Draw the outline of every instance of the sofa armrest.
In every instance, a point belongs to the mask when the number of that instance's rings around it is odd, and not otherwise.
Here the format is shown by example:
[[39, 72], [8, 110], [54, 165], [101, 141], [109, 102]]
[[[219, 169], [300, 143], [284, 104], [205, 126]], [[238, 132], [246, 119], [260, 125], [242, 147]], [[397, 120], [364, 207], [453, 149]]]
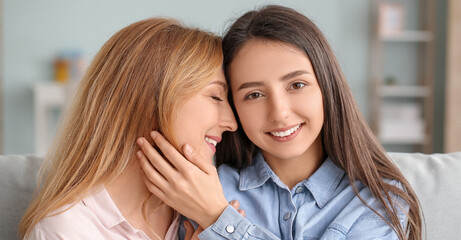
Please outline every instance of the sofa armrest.
[[458, 206], [461, 199], [461, 152], [455, 152], [457, 153], [441, 154], [398, 153], [389, 153], [389, 155], [395, 162], [410, 183], [417, 195], [421, 204], [425, 220], [427, 239], [458, 239], [461, 234], [461, 229], [459, 225], [461, 222], [461, 208]]
[[9, 155], [7, 156], [0, 156], [0, 233], [2, 239], [18, 239], [17, 229], [17, 225], [27, 207], [35, 189], [38, 171], [43, 158], [36, 157], [31, 155]]

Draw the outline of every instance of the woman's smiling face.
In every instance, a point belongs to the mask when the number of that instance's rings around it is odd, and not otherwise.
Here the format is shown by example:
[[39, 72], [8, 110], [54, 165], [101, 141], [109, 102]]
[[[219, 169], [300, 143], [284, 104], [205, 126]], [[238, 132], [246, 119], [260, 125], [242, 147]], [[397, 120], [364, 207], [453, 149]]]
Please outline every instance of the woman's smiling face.
[[237, 125], [232, 110], [227, 99], [228, 89], [223, 72], [219, 71], [213, 78], [209, 84], [197, 94], [191, 97], [187, 100], [179, 107], [177, 116], [173, 121], [174, 136], [180, 147], [187, 143], [193, 147], [200, 155], [211, 162], [216, 150], [216, 144], [221, 141], [222, 133], [226, 131], [236, 131]]
[[324, 119], [322, 94], [311, 63], [307, 56], [296, 48], [290, 45], [273, 41], [251, 40], [242, 47], [233, 60], [229, 68], [233, 100], [244, 131], [251, 141], [260, 148], [265, 158], [282, 159], [292, 159], [300, 157], [308, 153], [311, 146], [321, 147], [321, 140], [319, 136], [322, 128]]

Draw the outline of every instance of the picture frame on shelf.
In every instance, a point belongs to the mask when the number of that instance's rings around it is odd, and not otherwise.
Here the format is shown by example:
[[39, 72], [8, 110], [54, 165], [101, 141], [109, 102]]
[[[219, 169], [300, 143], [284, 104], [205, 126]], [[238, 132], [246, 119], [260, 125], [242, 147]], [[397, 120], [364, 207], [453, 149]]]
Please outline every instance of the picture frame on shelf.
[[379, 13], [378, 29], [380, 36], [390, 36], [397, 35], [401, 34], [404, 30], [405, 10], [403, 4], [396, 2], [381, 2], [379, 5], [378, 15]]

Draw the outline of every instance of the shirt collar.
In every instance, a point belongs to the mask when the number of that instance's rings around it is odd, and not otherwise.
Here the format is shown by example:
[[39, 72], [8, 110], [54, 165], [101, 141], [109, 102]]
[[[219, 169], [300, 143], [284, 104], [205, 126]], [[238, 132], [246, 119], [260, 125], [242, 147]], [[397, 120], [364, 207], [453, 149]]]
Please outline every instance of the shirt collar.
[[81, 201], [98, 217], [102, 224], [108, 228], [111, 228], [121, 223], [126, 221], [125, 219], [111, 198], [104, 186], [95, 187], [95, 191]]
[[242, 191], [250, 190], [261, 186], [270, 178], [272, 174], [275, 175], [263, 158], [262, 154], [259, 152], [252, 158], [252, 165], [245, 168], [241, 171], [241, 176], [239, 185], [239, 189]]
[[[322, 208], [326, 205], [331, 198], [335, 190], [339, 184], [345, 173], [345, 172], [333, 163], [330, 158], [327, 158], [317, 170], [307, 179], [302, 182], [305, 186], [312, 194], [318, 206]], [[239, 185], [239, 190], [244, 191], [260, 187], [261, 186], [270, 179], [279, 187], [290, 190], [279, 178], [270, 167], [264, 159], [260, 151], [252, 158], [252, 165], [242, 170]]]
[[322, 208], [325, 206], [332, 197], [336, 189], [343, 178], [345, 174], [345, 172], [333, 163], [330, 158], [327, 158], [322, 164], [319, 169], [312, 174], [309, 178], [303, 181], [303, 183], [306, 187], [312, 194], [319, 207]]
[[[133, 232], [137, 233], [142, 232], [144, 236], [148, 239], [147, 235], [141, 230], [133, 228], [123, 216], [112, 199], [104, 186], [103, 185], [95, 188], [95, 190], [91, 192], [89, 196], [88, 196], [82, 200], [85, 205], [96, 215], [101, 222], [106, 228], [110, 229], [120, 224], [124, 224]], [[180, 218], [180, 214], [175, 211], [174, 210], [174, 214], [172, 223], [166, 232], [165, 239], [178, 239], [177, 234], [179, 226]]]

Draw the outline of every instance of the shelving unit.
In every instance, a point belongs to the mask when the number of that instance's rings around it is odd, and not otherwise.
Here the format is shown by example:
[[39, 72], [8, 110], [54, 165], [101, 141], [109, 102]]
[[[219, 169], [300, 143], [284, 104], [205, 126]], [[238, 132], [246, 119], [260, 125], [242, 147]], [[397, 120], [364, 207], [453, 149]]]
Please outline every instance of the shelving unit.
[[384, 146], [389, 151], [431, 152], [433, 142], [433, 118], [434, 44], [435, 0], [375, 0], [372, 9], [375, 22], [372, 33], [371, 56], [371, 70], [370, 99], [371, 127]]
[[55, 121], [57, 120], [56, 111], [59, 113], [66, 109], [70, 99], [74, 93], [75, 86], [71, 84], [66, 84], [49, 81], [43, 81], [33, 85], [32, 90], [34, 94], [34, 111], [35, 117], [34, 121], [35, 133], [35, 154], [39, 156], [43, 156], [45, 155], [52, 140], [56, 129]]

